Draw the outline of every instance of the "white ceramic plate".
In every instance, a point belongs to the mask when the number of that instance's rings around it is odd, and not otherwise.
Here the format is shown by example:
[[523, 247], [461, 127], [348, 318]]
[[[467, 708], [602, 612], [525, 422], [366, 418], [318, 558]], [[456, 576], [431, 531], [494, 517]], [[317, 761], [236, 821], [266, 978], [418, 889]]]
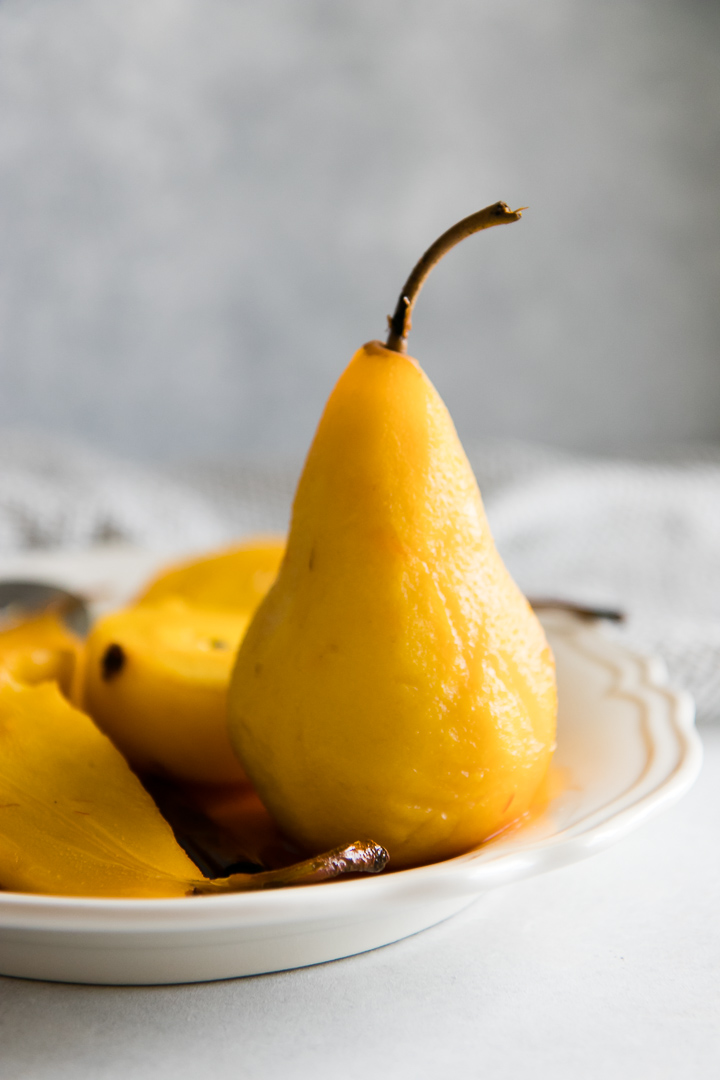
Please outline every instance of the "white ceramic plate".
[[[0, 893], [0, 973], [40, 979], [101, 984], [158, 984], [212, 980], [297, 967], [344, 957], [399, 940], [453, 915], [490, 888], [584, 858], [616, 841], [653, 814], [675, 802], [693, 783], [701, 763], [701, 744], [694, 728], [692, 699], [666, 686], [663, 664], [635, 655], [605, 637], [599, 628], [562, 613], [548, 613], [543, 619], [557, 660], [560, 704], [556, 763], [566, 771], [567, 787], [536, 822], [469, 854], [435, 865], [396, 873], [263, 893], [167, 900], [96, 900]], [[62, 563], [41, 566], [42, 576], [77, 586], [84, 584]]]

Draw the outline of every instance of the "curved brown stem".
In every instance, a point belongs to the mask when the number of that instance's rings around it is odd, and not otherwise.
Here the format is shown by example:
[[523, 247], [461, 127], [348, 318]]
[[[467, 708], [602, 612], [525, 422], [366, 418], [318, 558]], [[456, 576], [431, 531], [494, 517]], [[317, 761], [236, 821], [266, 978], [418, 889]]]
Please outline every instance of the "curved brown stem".
[[407, 336], [411, 328], [411, 315], [414, 304], [428, 274], [450, 249], [467, 237], [478, 231], [500, 224], [513, 222], [519, 220], [524, 207], [512, 211], [505, 202], [498, 202], [462, 220], [453, 226], [440, 236], [423, 255], [412, 271], [402, 290], [393, 317], [388, 317], [389, 331], [386, 348], [405, 354], [407, 350]]
[[372, 840], [364, 840], [340, 847], [288, 867], [251, 874], [237, 873], [224, 878], [198, 880], [190, 883], [194, 895], [252, 891], [315, 883], [337, 877], [346, 873], [380, 873], [390, 859], [387, 850]]

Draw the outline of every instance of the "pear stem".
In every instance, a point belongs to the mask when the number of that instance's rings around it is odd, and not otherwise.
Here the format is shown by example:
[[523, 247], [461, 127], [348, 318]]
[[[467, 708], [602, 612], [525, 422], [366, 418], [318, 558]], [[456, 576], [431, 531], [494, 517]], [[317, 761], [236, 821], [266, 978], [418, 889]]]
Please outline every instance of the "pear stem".
[[386, 344], [388, 349], [405, 354], [407, 350], [407, 337], [411, 328], [411, 314], [418, 295], [429, 273], [448, 251], [465, 238], [479, 231], [500, 224], [513, 222], [521, 219], [523, 207], [513, 211], [503, 202], [497, 202], [461, 220], [440, 236], [423, 255], [412, 271], [402, 290], [393, 317], [388, 316], [389, 333]]
[[240, 873], [217, 879], [204, 879], [190, 882], [194, 894], [206, 894], [251, 891], [316, 883], [347, 873], [357, 872], [374, 874], [382, 871], [390, 859], [386, 849], [371, 839], [352, 843], [287, 867], [251, 874]]

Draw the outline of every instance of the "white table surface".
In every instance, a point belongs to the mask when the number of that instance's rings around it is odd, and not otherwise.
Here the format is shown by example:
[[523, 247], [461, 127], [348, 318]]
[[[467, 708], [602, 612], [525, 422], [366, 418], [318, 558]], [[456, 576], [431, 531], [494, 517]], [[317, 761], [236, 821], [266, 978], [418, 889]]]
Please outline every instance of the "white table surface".
[[356, 957], [308, 969], [202, 985], [155, 988], [97, 988], [0, 979], [0, 1077], [4, 1080], [143, 1080], [147, 1078], [357, 1078], [520, 1077], [584, 1080], [591, 1078], [717, 1078], [720, 1074], [720, 727], [702, 728], [707, 760], [696, 786], [682, 802], [615, 847], [584, 862], [509, 886], [483, 898], [461, 915], [411, 939]]

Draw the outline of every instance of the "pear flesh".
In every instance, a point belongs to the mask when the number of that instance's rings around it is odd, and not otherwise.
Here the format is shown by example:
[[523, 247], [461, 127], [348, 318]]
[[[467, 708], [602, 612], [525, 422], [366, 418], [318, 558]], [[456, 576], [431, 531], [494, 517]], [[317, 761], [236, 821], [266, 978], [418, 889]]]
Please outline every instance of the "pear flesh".
[[555, 740], [556, 694], [553, 659], [540, 624], [502, 562], [490, 534], [477, 485], [445, 405], [415, 360], [373, 341], [357, 352], [329, 397], [296, 492], [287, 549], [277, 580], [259, 607], [239, 650], [229, 693], [230, 738], [261, 798], [282, 829], [309, 853], [342, 844], [359, 835], [371, 835], [389, 851], [393, 869], [439, 860], [467, 851], [527, 812], [547, 771]]

